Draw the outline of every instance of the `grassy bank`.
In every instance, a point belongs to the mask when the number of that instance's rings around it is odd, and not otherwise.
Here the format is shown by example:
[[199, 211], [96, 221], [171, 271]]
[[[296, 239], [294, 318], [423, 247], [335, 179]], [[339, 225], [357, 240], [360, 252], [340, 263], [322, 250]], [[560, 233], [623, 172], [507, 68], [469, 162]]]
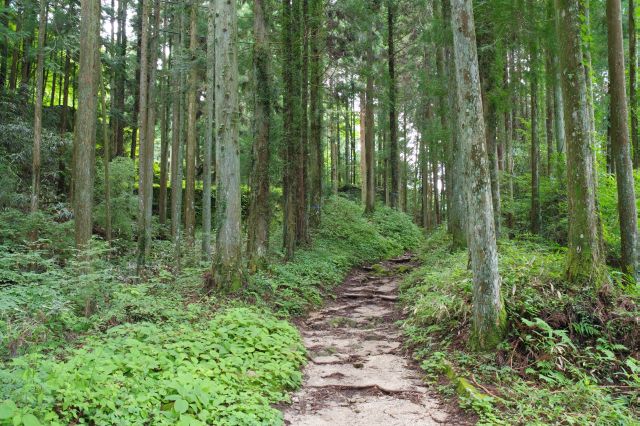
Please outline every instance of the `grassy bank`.
[[482, 399], [462, 397], [460, 402], [476, 410], [485, 424], [594, 424], [623, 425], [638, 424], [640, 385], [640, 307], [640, 299], [637, 288], [615, 282], [598, 294], [591, 288], [577, 288], [564, 281], [565, 248], [540, 240], [526, 237], [499, 243], [502, 289], [509, 320], [509, 334], [496, 353], [480, 354], [470, 351], [467, 346], [470, 325], [472, 280], [466, 250], [451, 252], [449, 238], [442, 229], [430, 236], [421, 252], [423, 265], [402, 284], [402, 300], [410, 309], [410, 318], [403, 323], [406, 334], [431, 381], [438, 384], [441, 391], [448, 394], [455, 392], [450, 383], [442, 380], [447, 368], [447, 360], [456, 372], [488, 396]]

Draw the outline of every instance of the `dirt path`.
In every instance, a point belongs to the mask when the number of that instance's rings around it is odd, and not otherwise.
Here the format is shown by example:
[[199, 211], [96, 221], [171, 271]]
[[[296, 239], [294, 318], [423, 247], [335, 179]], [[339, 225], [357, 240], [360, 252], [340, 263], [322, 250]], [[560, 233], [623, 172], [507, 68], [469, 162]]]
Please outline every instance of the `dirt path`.
[[402, 316], [395, 304], [397, 291], [403, 272], [413, 266], [411, 257], [404, 257], [355, 270], [337, 290], [337, 299], [323, 309], [310, 315], [299, 327], [311, 359], [305, 369], [303, 386], [293, 397], [293, 403], [284, 410], [285, 424], [296, 426], [345, 425], [388, 426], [440, 425], [445, 424], [465, 425], [474, 423], [452, 405], [446, 405], [421, 381], [421, 372], [402, 347], [400, 330], [395, 323]]

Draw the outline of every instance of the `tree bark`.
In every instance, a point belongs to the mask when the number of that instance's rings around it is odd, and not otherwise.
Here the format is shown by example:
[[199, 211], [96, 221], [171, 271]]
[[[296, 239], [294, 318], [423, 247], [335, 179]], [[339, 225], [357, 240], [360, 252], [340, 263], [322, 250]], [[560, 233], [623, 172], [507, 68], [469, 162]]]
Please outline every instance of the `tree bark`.
[[[39, 208], [41, 159], [42, 127], [43, 99], [44, 95], [44, 81], [43, 77], [44, 63], [44, 59], [45, 37], [47, 21], [47, 0], [40, 0], [39, 28], [38, 29], [38, 48], [36, 72], [36, 97], [34, 109], [34, 138], [32, 158], [32, 180], [31, 203], [31, 213], [37, 212]], [[32, 239], [36, 240], [37, 236], [34, 232]]]
[[282, 21], [283, 47], [283, 81], [285, 90], [283, 116], [284, 129], [282, 157], [286, 166], [283, 171], [283, 243], [286, 258], [291, 259], [295, 253], [297, 229], [297, 201], [298, 169], [303, 166], [299, 163], [298, 151], [300, 143], [301, 134], [299, 129], [301, 112], [301, 98], [300, 93], [301, 87], [299, 75], [300, 69], [301, 50], [299, 33], [297, 28], [299, 23], [298, 18], [300, 4], [299, 0], [284, 0], [283, 5]]
[[211, 229], [212, 223], [211, 218], [212, 154], [215, 124], [215, 12], [211, 4], [210, 6], [208, 19], [207, 42], [207, 62], [208, 66], [206, 70], [206, 132], [203, 147], [203, 181], [202, 204], [202, 253], [204, 260], [209, 261], [211, 258]]
[[[137, 35], [136, 59], [134, 92], [133, 94], [134, 102], [132, 114], [131, 131], [130, 159], [135, 160], [136, 154], [136, 149], [139, 129], [138, 128], [138, 124], [140, 120], [138, 116], [140, 108], [140, 101], [141, 97], [139, 91], [141, 83], [141, 62], [142, 26], [142, 20], [140, 18], [136, 29]], [[137, 8], [139, 18], [143, 14], [142, 7], [144, 0], [139, 0]]]
[[[168, 74], [168, 70], [169, 59], [165, 52], [164, 46], [162, 46], [162, 56], [163, 72], [161, 77], [160, 86], [161, 93], [160, 98], [160, 131], [161, 139], [160, 162], [160, 177], [158, 203], [159, 224], [165, 225], [167, 220], [167, 198], [168, 168], [169, 143], [168, 139], [169, 107], [169, 98], [168, 93], [169, 89]], [[164, 27], [167, 28], [166, 21], [166, 14]]]
[[[9, 39], [7, 34], [5, 34], [2, 41], [2, 52], [0, 62], [0, 93], [4, 90], [6, 84], [8, 67], [9, 49]], [[0, 23], [6, 27], [8, 27], [8, 13], [4, 13], [0, 14]], [[4, 6], [5, 10], [9, 10], [11, 0], [4, 0]]]
[[506, 316], [500, 292], [500, 278], [498, 270], [498, 263], [488, 159], [485, 142], [485, 134], [474, 25], [473, 9], [471, 0], [451, 0], [451, 24], [453, 28], [453, 40], [457, 86], [458, 129], [466, 171], [465, 193], [467, 201], [468, 242], [474, 281], [473, 291], [472, 334], [473, 344], [480, 349], [493, 349], [501, 341], [505, 330]]
[[113, 105], [112, 109], [115, 113], [111, 120], [114, 120], [113, 131], [113, 137], [116, 156], [124, 156], [124, 126], [125, 98], [126, 72], [126, 51], [127, 45], [126, 28], [127, 0], [118, 0], [118, 14], [117, 21], [118, 25], [117, 42], [117, 61], [115, 65], [115, 81]]
[[553, 70], [551, 54], [552, 54], [551, 50], [547, 47], [546, 58], [546, 64], [545, 69], [546, 73], [545, 82], [545, 110], [546, 114], [545, 125], [546, 133], [547, 155], [547, 161], [546, 176], [550, 177], [553, 169], [552, 165], [553, 161], [554, 145], [554, 140], [553, 117], [554, 113], [553, 104], [553, 86], [552, 82]]
[[96, 123], [99, 57], [100, 1], [96, 0], [81, 0], [80, 33], [80, 48], [78, 96], [79, 104], [75, 122], [74, 145], [74, 195], [75, 237], [76, 247], [81, 250], [86, 249], [91, 239], [92, 231], [93, 185], [94, 178], [95, 162]]
[[611, 139], [616, 172], [621, 243], [621, 258], [622, 270], [633, 277], [636, 282], [638, 278], [638, 241], [637, 214], [632, 161], [627, 119], [628, 115], [625, 81], [624, 47], [623, 42], [621, 0], [607, 0], [606, 5], [608, 36], [608, 57], [611, 99], [610, 106]]
[[630, 83], [629, 98], [629, 103], [631, 122], [631, 137], [633, 153], [633, 164], [634, 168], [640, 167], [640, 149], [638, 133], [637, 92], [637, 40], [636, 31], [635, 8], [635, 0], [629, 0], [628, 5], [628, 16], [629, 20], [628, 24], [629, 40], [629, 79]]
[[[538, 104], [538, 52], [535, 39], [531, 46], [531, 61], [530, 65], [531, 79], [531, 149], [530, 153], [531, 175], [531, 194], [530, 217], [530, 229], [533, 234], [539, 234], [541, 223], [540, 188], [539, 182], [540, 178], [540, 145], [538, 127], [539, 111]], [[533, 6], [531, 10], [533, 13]]]
[[240, 163], [238, 126], [239, 121], [237, 45], [237, 16], [235, 0], [215, 0], [215, 74], [216, 78], [215, 95], [216, 155], [216, 211], [217, 223], [216, 250], [213, 263], [213, 274], [214, 282], [218, 289], [229, 292], [237, 291], [242, 285], [241, 242], [242, 238], [240, 226], [241, 216]]
[[191, 4], [190, 21], [190, 41], [189, 46], [191, 63], [190, 65], [188, 91], [187, 92], [187, 128], [186, 151], [186, 179], [184, 207], [185, 223], [185, 236], [186, 242], [189, 247], [193, 247], [195, 240], [195, 194], [196, 172], [196, 152], [197, 136], [196, 117], [198, 82], [197, 61], [196, 63], [198, 43], [197, 24], [198, 9], [200, 4], [200, 0], [193, 0]]
[[389, 99], [389, 157], [391, 177], [390, 204], [392, 208], [400, 209], [400, 169], [399, 165], [400, 161], [398, 146], [396, 105], [396, 94], [397, 90], [396, 86], [395, 67], [394, 22], [395, 4], [395, 0], [388, 0], [388, 12], [387, 21], [388, 27], [388, 45]]
[[322, 141], [323, 115], [323, 44], [324, 0], [310, 0], [309, 19], [310, 61], [309, 73], [310, 85], [310, 131], [309, 135], [310, 163], [309, 171], [310, 183], [310, 225], [316, 229], [320, 224], [322, 209], [322, 195], [323, 167], [324, 163]]
[[270, 193], [270, 176], [269, 171], [270, 157], [271, 99], [270, 53], [268, 32], [269, 26], [267, 18], [269, 10], [265, 10], [265, 0], [254, 0], [254, 37], [253, 68], [255, 84], [254, 105], [254, 137], [251, 174], [251, 195], [248, 225], [248, 245], [247, 249], [249, 269], [252, 273], [265, 264], [269, 245], [269, 229], [271, 214], [269, 199]]
[[299, 61], [301, 65], [299, 76], [297, 72], [296, 74], [301, 88], [300, 106], [300, 120], [298, 125], [300, 133], [300, 143], [297, 148], [297, 154], [299, 166], [297, 170], [297, 185], [296, 208], [297, 210], [296, 245], [303, 245], [309, 243], [310, 238], [309, 233], [309, 193], [308, 189], [309, 183], [308, 175], [309, 163], [308, 152], [309, 154], [309, 140], [308, 103], [309, 99], [308, 70], [308, 53], [309, 49], [308, 42], [308, 0], [301, 0], [302, 4], [299, 14], [296, 27], [297, 31], [296, 38], [300, 40], [301, 51]]
[[144, 266], [150, 254], [152, 237], [151, 230], [153, 197], [154, 156], [155, 129], [157, 109], [156, 82], [156, 73], [158, 53], [158, 39], [160, 27], [160, 5], [159, 0], [154, 1], [154, 7], [153, 24], [151, 14], [151, 0], [143, 0], [141, 53], [140, 96], [139, 127], [139, 212], [140, 216], [138, 222], [138, 271]]
[[568, 179], [567, 183], [569, 220], [567, 276], [570, 281], [575, 284], [591, 283], [598, 287], [604, 282], [605, 276], [604, 256], [600, 230], [600, 222], [597, 207], [596, 183], [594, 179], [595, 159], [591, 144], [591, 119], [588, 104], [589, 100], [586, 77], [584, 71], [581, 37], [580, 0], [555, 0], [557, 9], [559, 13], [558, 28], [560, 52], [560, 67], [563, 88], [565, 132], [567, 145], [567, 161]]
[[110, 244], [112, 240], [112, 228], [111, 205], [110, 167], [110, 141], [109, 128], [107, 120], [108, 114], [107, 112], [105, 86], [101, 78], [101, 101], [103, 144], [104, 189], [105, 221], [105, 240]]
[[[360, 164], [361, 186], [361, 201], [363, 205], [366, 203], [368, 187], [367, 180], [367, 157], [366, 152], [367, 148], [365, 143], [366, 125], [366, 96], [363, 90], [360, 94]], [[351, 161], [355, 162], [355, 158]]]
[[455, 68], [455, 62], [453, 54], [453, 45], [451, 19], [451, 5], [450, 0], [441, 0], [443, 19], [446, 37], [445, 42], [445, 59], [448, 78], [447, 84], [448, 88], [448, 95], [447, 100], [448, 108], [451, 114], [451, 122], [455, 124], [451, 128], [450, 140], [451, 148], [451, 190], [452, 194], [450, 219], [451, 221], [450, 230], [452, 237], [452, 245], [454, 249], [462, 248], [466, 247], [467, 242], [466, 229], [464, 221], [466, 206], [466, 202], [464, 194], [464, 173], [465, 167], [461, 149], [462, 147], [457, 128], [457, 86]]

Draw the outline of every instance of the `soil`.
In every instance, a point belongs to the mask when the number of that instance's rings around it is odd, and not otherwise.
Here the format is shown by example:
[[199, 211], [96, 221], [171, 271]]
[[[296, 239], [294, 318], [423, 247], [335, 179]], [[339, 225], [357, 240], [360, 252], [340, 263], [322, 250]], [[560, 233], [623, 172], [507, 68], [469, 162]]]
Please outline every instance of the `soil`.
[[297, 324], [308, 352], [309, 362], [304, 371], [303, 387], [292, 396], [292, 404], [283, 408], [286, 425], [301, 426], [343, 425], [356, 426], [475, 425], [472, 415], [462, 412], [454, 403], [444, 401], [423, 382], [421, 371], [402, 344], [402, 333], [396, 322], [402, 318], [402, 311], [396, 304], [398, 286], [404, 273], [415, 265], [409, 254], [399, 258], [354, 270], [336, 291], [336, 299], [320, 311], [313, 313]]

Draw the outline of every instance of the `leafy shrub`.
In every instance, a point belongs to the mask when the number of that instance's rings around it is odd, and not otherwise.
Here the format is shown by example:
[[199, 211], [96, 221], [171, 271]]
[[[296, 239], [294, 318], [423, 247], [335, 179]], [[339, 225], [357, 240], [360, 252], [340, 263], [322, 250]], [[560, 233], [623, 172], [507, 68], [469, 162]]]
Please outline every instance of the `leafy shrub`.
[[597, 294], [593, 288], [576, 288], [564, 279], [566, 249], [538, 238], [525, 235], [511, 241], [499, 241], [499, 262], [502, 281], [502, 294], [505, 301], [509, 324], [508, 335], [496, 354], [478, 354], [467, 350], [466, 342], [469, 332], [472, 291], [472, 274], [467, 268], [468, 257], [465, 250], [450, 252], [451, 242], [445, 231], [441, 229], [430, 236], [422, 252], [423, 266], [408, 277], [401, 287], [401, 298], [410, 308], [410, 318], [402, 324], [410, 342], [428, 369], [439, 363], [433, 354], [444, 353], [463, 374], [493, 385], [494, 403], [498, 410], [473, 405], [485, 421], [495, 424], [490, 418], [495, 415], [507, 424], [632, 424], [639, 414], [636, 402], [640, 391], [638, 376], [640, 334], [634, 321], [640, 313], [637, 290], [614, 286], [606, 294]]
[[322, 216], [322, 224], [312, 236], [313, 243], [312, 247], [302, 249], [297, 252], [292, 262], [273, 264], [269, 270], [263, 271], [251, 277], [247, 293], [255, 295], [257, 301], [263, 300], [284, 314], [300, 314], [310, 307], [319, 305], [326, 292], [342, 281], [350, 269], [356, 265], [402, 254], [406, 251], [417, 248], [422, 240], [422, 233], [407, 215], [384, 206], [378, 206], [375, 214], [370, 217], [364, 217], [362, 208], [359, 204], [342, 197], [334, 197], [326, 202]]
[[[129, 240], [133, 238], [136, 223], [138, 198], [134, 193], [134, 182], [136, 182], [136, 173], [133, 160], [126, 157], [116, 157], [110, 163], [110, 190], [112, 231], [116, 237]], [[104, 164], [99, 160], [96, 172], [96, 180], [94, 189], [95, 209], [94, 219], [97, 225], [102, 229], [106, 229], [106, 214], [104, 180]]]
[[263, 312], [245, 307], [234, 307], [216, 315], [213, 320], [203, 323], [162, 326], [145, 323], [116, 327], [108, 331], [105, 336], [93, 339], [62, 361], [33, 356], [15, 359], [9, 370], [0, 373], [0, 387], [2, 394], [11, 396], [10, 402], [5, 402], [0, 421], [9, 424], [14, 419], [32, 415], [46, 424], [59, 425], [74, 423], [107, 424], [165, 424], [204, 425], [213, 423], [223, 425], [256, 424], [270, 425], [281, 422], [281, 413], [269, 405], [287, 399], [286, 392], [300, 385], [302, 377], [298, 369], [305, 359], [304, 347], [295, 328]]

